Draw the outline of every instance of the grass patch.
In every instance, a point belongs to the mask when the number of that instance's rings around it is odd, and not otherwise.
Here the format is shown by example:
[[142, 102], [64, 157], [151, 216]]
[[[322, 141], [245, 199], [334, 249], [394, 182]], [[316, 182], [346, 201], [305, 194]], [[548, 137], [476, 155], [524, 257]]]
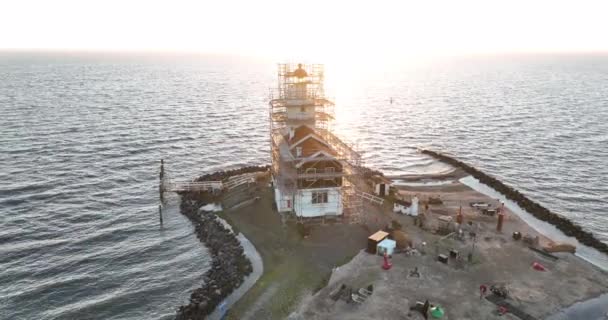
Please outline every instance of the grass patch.
[[239, 235], [240, 234], [240, 230], [239, 229], [232, 219], [224, 210], [216, 212], [216, 215], [226, 221], [231, 226], [233, 231], [235, 235]]
[[[249, 316], [254, 319], [286, 319], [304, 295], [317, 291], [326, 286], [331, 275], [332, 267], [348, 263], [366, 244], [367, 232], [355, 225], [336, 225], [320, 227], [305, 230], [294, 223], [283, 223], [279, 214], [273, 210], [272, 189], [262, 187], [257, 193], [261, 199], [248, 205], [225, 212], [219, 212], [218, 216], [224, 219], [236, 230], [243, 233], [254, 245], [262, 258], [264, 271], [259, 280], [244, 296], [231, 307], [227, 315], [227, 319], [239, 319]], [[311, 235], [304, 240], [301, 235], [302, 231], [309, 231]]]
[[[313, 294], [315, 294], [322, 289], [327, 286], [331, 277], [332, 272], [327, 272], [322, 276], [320, 280], [317, 284], [313, 289]], [[336, 263], [336, 267], [340, 267], [347, 264], [348, 263], [358, 254], [356, 253], [344, 257]]]
[[291, 312], [304, 293], [313, 289], [311, 285], [318, 281], [318, 274], [306, 270], [304, 264], [295, 260], [288, 259], [266, 271], [252, 288], [228, 313], [227, 319], [241, 319], [249, 310], [253, 308], [253, 318], [274, 319], [285, 319]]
[[331, 277], [331, 273], [326, 273], [320, 280], [317, 285], [313, 288], [313, 294], [315, 294], [322, 289], [327, 286], [328, 283]]

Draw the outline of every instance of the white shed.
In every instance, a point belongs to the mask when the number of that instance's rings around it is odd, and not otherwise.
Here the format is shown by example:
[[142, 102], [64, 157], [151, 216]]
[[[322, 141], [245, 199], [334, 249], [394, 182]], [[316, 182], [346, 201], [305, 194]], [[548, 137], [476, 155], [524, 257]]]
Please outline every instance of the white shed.
[[394, 207], [393, 212], [398, 213], [405, 214], [413, 216], [418, 216], [419, 210], [419, 200], [417, 196], [414, 196], [411, 202], [404, 200], [397, 199], [394, 203]]
[[375, 175], [371, 177], [371, 180], [373, 185], [374, 193], [379, 196], [382, 197], [389, 195], [389, 190], [392, 183], [391, 180], [379, 175]]
[[383, 239], [377, 246], [377, 254], [380, 255], [384, 255], [386, 252], [388, 255], [392, 255], [396, 246], [396, 241], [389, 239]]
[[393, 211], [396, 213], [398, 213], [405, 214], [407, 209], [411, 206], [411, 202], [406, 201], [404, 200], [396, 199], [394, 202], [394, 207]]

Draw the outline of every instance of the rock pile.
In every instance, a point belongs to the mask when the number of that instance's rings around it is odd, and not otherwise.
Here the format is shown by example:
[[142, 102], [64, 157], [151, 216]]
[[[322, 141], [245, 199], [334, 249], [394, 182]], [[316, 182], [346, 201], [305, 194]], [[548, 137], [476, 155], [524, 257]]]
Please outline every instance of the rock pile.
[[251, 166], [243, 167], [236, 169], [223, 171], [219, 171], [203, 175], [194, 180], [198, 182], [205, 181], [220, 181], [228, 178], [232, 176], [235, 176], [247, 173], [262, 172], [266, 171], [270, 169], [270, 165], [263, 166]]
[[601, 252], [608, 254], [608, 244], [604, 243], [599, 240], [592, 234], [582, 229], [582, 227], [559, 215], [552, 212], [541, 205], [531, 200], [517, 190], [504, 184], [495, 178], [487, 175], [479, 170], [460, 161], [452, 157], [430, 150], [422, 150], [421, 152], [463, 170], [477, 179], [481, 182], [491, 187], [519, 205], [522, 208], [533, 215], [540, 220], [545, 221], [555, 226], [565, 234], [574, 237], [580, 242]]
[[363, 166], [359, 166], [358, 169], [359, 173], [361, 174], [363, 178], [367, 180], [371, 178], [372, 176], [376, 175], [380, 176], [384, 176], [384, 173], [380, 171], [376, 170]]
[[243, 283], [245, 277], [252, 272], [252, 266], [250, 261], [244, 254], [244, 250], [232, 231], [228, 230], [211, 212], [205, 212], [199, 213], [199, 208], [207, 203], [195, 194], [182, 194], [180, 210], [192, 223], [195, 227], [195, 234], [208, 249], [212, 258], [212, 266], [203, 276], [203, 283], [201, 287], [194, 290], [191, 295], [189, 304], [179, 307], [176, 318], [180, 320], [191, 319], [204, 319], [231, 293]]

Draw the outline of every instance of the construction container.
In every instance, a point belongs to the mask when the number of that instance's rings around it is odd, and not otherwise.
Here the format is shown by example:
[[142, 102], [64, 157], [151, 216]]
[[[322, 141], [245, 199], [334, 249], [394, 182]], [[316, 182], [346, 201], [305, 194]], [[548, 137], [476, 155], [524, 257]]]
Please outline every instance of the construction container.
[[394, 253], [394, 250], [396, 246], [396, 241], [389, 239], [383, 239], [377, 246], [377, 254], [380, 255], [384, 255], [385, 253], [390, 256]]
[[367, 252], [371, 254], [376, 254], [377, 252], [377, 247], [380, 242], [387, 238], [389, 234], [383, 231], [379, 231], [368, 237], [368, 241]]

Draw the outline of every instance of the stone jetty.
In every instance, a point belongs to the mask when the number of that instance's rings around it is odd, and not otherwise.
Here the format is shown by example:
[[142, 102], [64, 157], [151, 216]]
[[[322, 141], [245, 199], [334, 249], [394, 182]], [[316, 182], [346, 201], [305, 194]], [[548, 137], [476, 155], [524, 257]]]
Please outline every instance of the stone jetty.
[[567, 219], [562, 216], [552, 212], [538, 203], [528, 198], [517, 190], [511, 187], [506, 185], [497, 179], [486, 174], [481, 171], [450, 156], [431, 150], [422, 150], [421, 152], [463, 170], [481, 182], [491, 187], [502, 194], [507, 198], [515, 202], [522, 208], [540, 220], [550, 223], [567, 235], [576, 238], [579, 242], [588, 246], [594, 248], [603, 253], [608, 254], [608, 244], [602, 242], [591, 233], [586, 231], [580, 226]]
[[270, 165], [263, 166], [248, 166], [230, 170], [220, 171], [215, 172], [203, 175], [194, 180], [198, 182], [207, 181], [220, 181], [226, 179], [230, 177], [239, 175], [247, 173], [260, 172], [268, 171], [270, 169]]
[[[244, 278], [252, 272], [252, 266], [235, 234], [224, 226], [217, 218], [213, 212], [200, 211], [200, 208], [209, 202], [209, 197], [196, 193], [181, 193], [180, 212], [189, 219], [194, 226], [196, 235], [209, 251], [212, 261], [211, 268], [204, 274], [202, 286], [194, 290], [191, 295], [189, 304], [180, 306], [177, 312], [176, 319], [180, 320], [191, 319], [195, 320], [204, 319], [230, 294], [244, 282]], [[247, 173], [264, 171], [268, 170], [268, 166], [253, 166], [227, 171], [221, 171], [204, 175], [196, 179], [197, 181], [222, 180], [232, 176]]]
[[194, 290], [191, 295], [189, 304], [179, 307], [176, 319], [205, 319], [216, 307], [226, 297], [242, 284], [245, 277], [252, 272], [252, 265], [245, 255], [242, 247], [232, 231], [225, 228], [212, 212], [199, 212], [199, 208], [206, 203], [189, 195], [183, 195], [180, 207], [182, 213], [191, 221], [195, 228], [195, 234], [208, 249], [212, 259], [211, 268], [204, 274], [202, 286]]

